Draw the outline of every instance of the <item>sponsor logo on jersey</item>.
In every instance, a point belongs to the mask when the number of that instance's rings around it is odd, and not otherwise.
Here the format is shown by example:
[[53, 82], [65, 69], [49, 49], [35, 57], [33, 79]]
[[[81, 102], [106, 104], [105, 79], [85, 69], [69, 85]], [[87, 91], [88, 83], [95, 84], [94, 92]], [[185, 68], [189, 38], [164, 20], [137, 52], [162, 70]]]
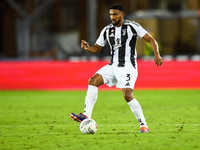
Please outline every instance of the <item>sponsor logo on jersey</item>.
[[123, 46], [120, 44], [115, 45], [113, 46], [113, 50], [116, 50], [120, 48], [121, 47]]
[[122, 47], [121, 43], [121, 39], [119, 38], [118, 37], [115, 41], [115, 45], [113, 45], [113, 49], [116, 50], [120, 48], [121, 47]]

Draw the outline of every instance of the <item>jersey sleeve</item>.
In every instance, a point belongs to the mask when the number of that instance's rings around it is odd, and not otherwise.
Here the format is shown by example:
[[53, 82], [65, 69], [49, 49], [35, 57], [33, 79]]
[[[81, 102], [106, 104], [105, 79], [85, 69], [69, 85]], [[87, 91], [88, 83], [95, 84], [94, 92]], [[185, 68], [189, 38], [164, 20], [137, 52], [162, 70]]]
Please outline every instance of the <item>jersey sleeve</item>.
[[133, 21], [134, 28], [136, 29], [137, 35], [141, 38], [147, 33], [148, 33], [141, 25]]
[[96, 44], [98, 44], [100, 46], [104, 47], [105, 46], [107, 42], [106, 35], [106, 29], [108, 28], [104, 28], [101, 32], [96, 42]]

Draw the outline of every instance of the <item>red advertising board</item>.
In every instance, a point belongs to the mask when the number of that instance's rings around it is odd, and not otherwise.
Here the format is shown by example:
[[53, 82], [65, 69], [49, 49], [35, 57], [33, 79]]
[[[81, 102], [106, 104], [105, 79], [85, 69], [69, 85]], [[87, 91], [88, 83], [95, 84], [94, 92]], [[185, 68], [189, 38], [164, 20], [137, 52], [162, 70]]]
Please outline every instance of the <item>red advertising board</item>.
[[[86, 90], [88, 85], [88, 79], [100, 68], [108, 63], [107, 61], [100, 61], [94, 62], [90, 61], [82, 62], [58, 61], [5, 61], [0, 63], [0, 90]], [[181, 61], [183, 62], [175, 61], [165, 61], [161, 67], [156, 67], [153, 61], [148, 61], [138, 60], [138, 78], [135, 85], [135, 89], [200, 89], [200, 61]], [[115, 89], [115, 87], [109, 88], [105, 85], [100, 87], [100, 89]]]

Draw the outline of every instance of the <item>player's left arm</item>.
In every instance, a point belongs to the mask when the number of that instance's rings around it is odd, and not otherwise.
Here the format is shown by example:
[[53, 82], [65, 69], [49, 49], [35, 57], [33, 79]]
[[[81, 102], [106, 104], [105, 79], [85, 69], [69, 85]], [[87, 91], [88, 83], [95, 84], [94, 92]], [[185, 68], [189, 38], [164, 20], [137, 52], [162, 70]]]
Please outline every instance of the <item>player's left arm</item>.
[[154, 52], [154, 59], [155, 63], [157, 66], [161, 66], [163, 63], [162, 57], [160, 55], [157, 42], [156, 41], [149, 33], [147, 33], [142, 37], [145, 41], [149, 42]]

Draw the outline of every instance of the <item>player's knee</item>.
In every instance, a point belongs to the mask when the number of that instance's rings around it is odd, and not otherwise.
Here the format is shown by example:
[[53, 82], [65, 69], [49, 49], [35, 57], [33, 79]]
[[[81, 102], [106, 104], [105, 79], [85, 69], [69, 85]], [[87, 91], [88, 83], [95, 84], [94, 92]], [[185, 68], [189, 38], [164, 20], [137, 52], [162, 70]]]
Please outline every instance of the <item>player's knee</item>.
[[133, 98], [133, 96], [131, 95], [124, 95], [124, 99], [128, 102], [132, 100]]
[[100, 86], [98, 84], [98, 80], [92, 77], [92, 78], [89, 79], [89, 85], [98, 86]]
[[132, 100], [133, 98], [132, 90], [123, 90], [124, 99], [128, 102]]
[[98, 74], [95, 74], [94, 76], [89, 79], [89, 85], [92, 85], [97, 87], [103, 84], [104, 84], [104, 82], [102, 76]]

